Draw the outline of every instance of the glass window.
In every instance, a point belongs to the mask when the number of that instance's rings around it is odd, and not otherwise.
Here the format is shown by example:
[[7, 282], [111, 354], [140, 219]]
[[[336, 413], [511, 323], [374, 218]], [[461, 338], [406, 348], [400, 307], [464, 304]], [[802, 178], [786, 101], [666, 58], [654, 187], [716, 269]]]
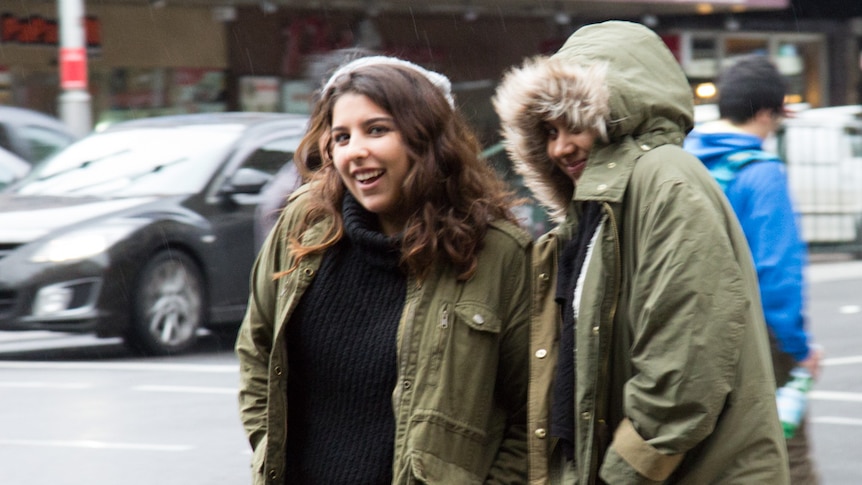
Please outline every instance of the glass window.
[[298, 137], [291, 137], [289, 138], [281, 138], [267, 143], [256, 150], [247, 158], [242, 167], [257, 169], [273, 176], [281, 167], [287, 163], [292, 162], [294, 153], [297, 148], [300, 141]]
[[750, 37], [749, 36], [729, 36], [725, 38], [724, 47], [724, 58], [722, 64], [724, 66], [731, 64], [739, 57], [754, 54], [765, 55], [769, 55], [769, 46], [768, 39], [763, 37]]
[[19, 193], [55, 195], [109, 195], [134, 196], [168, 194], [188, 194], [199, 192], [221, 166], [231, 146], [240, 135], [241, 126], [226, 125], [219, 127], [207, 126], [203, 127], [137, 128], [92, 135], [72, 145], [37, 167], [17, 189]]
[[852, 127], [848, 127], [846, 130], [846, 134], [849, 142], [851, 155], [854, 158], [862, 158], [862, 128]]
[[20, 135], [26, 142], [29, 146], [30, 153], [34, 162], [43, 160], [70, 144], [73, 140], [66, 134], [42, 127], [36, 126], [26, 126], [21, 129]]

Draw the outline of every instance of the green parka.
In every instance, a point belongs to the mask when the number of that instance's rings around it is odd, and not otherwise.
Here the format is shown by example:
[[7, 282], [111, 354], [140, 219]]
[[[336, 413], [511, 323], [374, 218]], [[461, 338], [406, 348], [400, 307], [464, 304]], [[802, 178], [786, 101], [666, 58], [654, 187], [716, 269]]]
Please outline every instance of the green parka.
[[[456, 281], [456, 272], [450, 267], [437, 267], [421, 285], [410, 279], [398, 334], [398, 380], [391, 399], [396, 427], [392, 484], [513, 484], [526, 482], [526, 405], [528, 349], [530, 237], [510, 223], [493, 223], [487, 232], [475, 275], [465, 283]], [[284, 484], [284, 449], [290, 433], [287, 421], [287, 359], [284, 329], [304, 292], [314, 278], [322, 257], [307, 257], [293, 273], [273, 281], [273, 274], [293, 266], [285, 236], [304, 214], [306, 188], [301, 188], [292, 198], [264, 246], [253, 269], [249, 305], [236, 343], [241, 375], [239, 402], [241, 417], [254, 452], [252, 461], [254, 484]], [[306, 243], [320, 241], [328, 223], [320, 223], [308, 229], [302, 237]]]
[[[535, 289], [531, 339], [529, 431], [530, 484], [548, 482], [548, 457], [555, 443], [549, 433], [549, 412], [558, 347], [560, 316], [555, 300], [557, 258], [563, 244], [573, 236], [584, 202], [596, 201], [604, 212], [582, 271], [575, 338], [575, 464], [579, 484], [788, 484], [786, 451], [777, 416], [767, 331], [759, 302], [757, 282], [746, 241], [728, 202], [701, 163], [681, 148], [685, 133], [692, 128], [692, 91], [677, 62], [658, 36], [641, 25], [616, 21], [580, 28], [552, 58], [538, 62], [498, 90], [497, 106], [507, 137], [507, 148], [536, 196], [562, 219], [559, 227], [536, 242], [532, 275]], [[606, 138], [597, 140], [575, 190], [548, 158], [537, 113], [549, 113], [548, 106], [557, 107], [562, 116], [589, 124], [590, 116], [606, 118]], [[585, 68], [598, 65], [604, 68], [589, 74]]]

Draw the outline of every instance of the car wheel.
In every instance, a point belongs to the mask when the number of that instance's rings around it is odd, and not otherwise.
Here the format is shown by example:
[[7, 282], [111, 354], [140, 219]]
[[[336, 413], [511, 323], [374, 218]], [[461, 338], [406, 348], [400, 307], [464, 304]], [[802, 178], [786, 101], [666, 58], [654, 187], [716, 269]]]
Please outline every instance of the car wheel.
[[203, 279], [197, 266], [193, 260], [181, 252], [167, 250], [158, 253], [142, 268], [134, 296], [132, 322], [126, 337], [126, 342], [132, 349], [148, 355], [165, 355], [183, 352], [194, 344], [197, 330], [202, 324], [204, 317], [204, 293]]

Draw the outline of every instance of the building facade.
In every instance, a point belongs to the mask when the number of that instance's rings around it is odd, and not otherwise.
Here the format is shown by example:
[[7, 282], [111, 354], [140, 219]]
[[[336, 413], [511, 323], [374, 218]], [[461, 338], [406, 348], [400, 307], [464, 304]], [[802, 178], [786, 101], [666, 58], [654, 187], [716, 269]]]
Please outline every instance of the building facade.
[[[809, 6], [810, 0], [751, 0], [744, 2], [567, 1], [554, 3], [513, 0], [494, 2], [487, 0], [427, 3], [416, 0], [346, 0], [337, 6], [309, 8], [303, 0], [158, 0], [85, 0], [89, 83], [94, 125], [129, 118], [181, 112], [236, 110], [306, 112], [315, 89], [331, 68], [353, 50], [399, 55], [450, 76], [459, 102], [486, 141], [492, 141], [498, 128], [489, 100], [504, 70], [529, 56], [554, 52], [572, 31], [583, 24], [614, 18], [643, 22], [658, 32], [673, 50], [690, 79], [698, 103], [710, 103], [710, 85], [721, 66], [739, 55], [752, 52], [767, 53], [774, 59], [792, 87], [789, 101], [816, 106], [860, 103], [860, 47], [862, 43], [862, 12], [844, 9], [842, 15]], [[59, 95], [57, 1], [0, 0], [0, 103], [56, 114]]]

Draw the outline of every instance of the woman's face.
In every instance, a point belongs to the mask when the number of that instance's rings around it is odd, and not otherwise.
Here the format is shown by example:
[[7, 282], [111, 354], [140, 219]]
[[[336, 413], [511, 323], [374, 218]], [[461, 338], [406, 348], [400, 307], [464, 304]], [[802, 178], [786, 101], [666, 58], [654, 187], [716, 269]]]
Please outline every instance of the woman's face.
[[331, 135], [332, 157], [335, 167], [347, 189], [366, 209], [378, 216], [384, 233], [390, 236], [401, 232], [406, 222], [408, 212], [403, 206], [403, 185], [410, 167], [406, 145], [392, 116], [366, 96], [347, 92], [339, 98], [333, 106]]
[[585, 169], [590, 152], [596, 139], [596, 134], [590, 130], [582, 131], [570, 131], [564, 120], [558, 119], [545, 122], [544, 127], [547, 138], [547, 154], [551, 161], [555, 164], [576, 183]]

